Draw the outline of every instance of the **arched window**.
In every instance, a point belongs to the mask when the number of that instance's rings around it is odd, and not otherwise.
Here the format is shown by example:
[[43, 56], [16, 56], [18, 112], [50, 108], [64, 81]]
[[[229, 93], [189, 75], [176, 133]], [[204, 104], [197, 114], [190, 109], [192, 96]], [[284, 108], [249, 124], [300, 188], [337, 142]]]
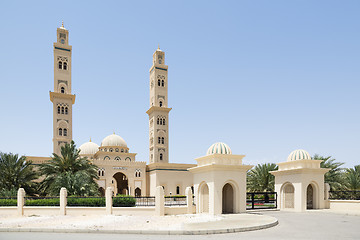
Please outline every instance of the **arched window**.
[[104, 176], [104, 171], [105, 173], [104, 169], [102, 172], [102, 176]]
[[163, 120], [163, 125], [165, 125], [165, 117]]
[[122, 154], [124, 151], [124, 149], [121, 149]]
[[179, 195], [180, 195], [180, 187], [178, 185], [176, 188], [176, 194]]
[[58, 109], [58, 114], [62, 113], [61, 112], [61, 107], [59, 105], [57, 109]]
[[59, 136], [62, 136], [62, 128], [59, 128]]
[[161, 124], [160, 123], [160, 118], [158, 116], [157, 121], [157, 125]]
[[160, 125], [163, 125], [162, 119], [160, 119]]
[[159, 60], [159, 64], [162, 64], [162, 60]]
[[113, 152], [113, 149], [111, 148], [108, 150], [111, 152]]
[[141, 172], [138, 172], [138, 177], [141, 177]]
[[159, 103], [160, 108], [161, 106], [162, 108], [162, 104], [163, 104], [161, 100]]
[[158, 138], [158, 144], [162, 143], [161, 142], [161, 138], [159, 136]]
[[161, 83], [162, 87], [164, 87], [164, 81], [163, 79]]
[[58, 66], [59, 69], [62, 69], [62, 63], [63, 62], [59, 61]]
[[158, 79], [158, 86], [161, 86], [161, 81], [162, 80]]
[[115, 152], [119, 152], [119, 149], [117, 148], [116, 147]]
[[115, 160], [120, 161], [121, 160], [119, 156], [115, 157]]
[[67, 63], [65, 61], [63, 64], [63, 69], [66, 70], [67, 70]]
[[61, 114], [64, 114], [64, 107], [61, 107]]
[[68, 114], [68, 107], [65, 107], [65, 114]]
[[163, 161], [163, 154], [161, 152], [159, 156], [161, 161], [162, 159]]
[[61, 87], [61, 93], [65, 93], [65, 88], [63, 87]]
[[164, 144], [164, 137], [162, 137], [161, 140], [162, 144]]
[[67, 136], [67, 129], [65, 127], [63, 130], [63, 135], [66, 136]]

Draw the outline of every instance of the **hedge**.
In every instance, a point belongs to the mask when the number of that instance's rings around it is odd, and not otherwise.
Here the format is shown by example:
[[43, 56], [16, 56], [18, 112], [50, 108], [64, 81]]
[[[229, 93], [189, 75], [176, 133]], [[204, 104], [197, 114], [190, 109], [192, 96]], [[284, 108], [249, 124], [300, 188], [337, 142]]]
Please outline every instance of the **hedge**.
[[[71, 206], [92, 207], [105, 207], [105, 197], [67, 197], [67, 206]], [[60, 198], [39, 198], [37, 199], [25, 199], [25, 206], [60, 206]], [[113, 198], [113, 207], [131, 207], [135, 206], [136, 200], [134, 197], [128, 196], [119, 196]], [[0, 206], [17, 206], [17, 199], [0, 199]]]
[[0, 206], [17, 206], [17, 199], [0, 199]]
[[136, 200], [134, 197], [128, 196], [121, 196], [119, 197], [114, 197], [113, 200], [113, 207], [131, 207], [135, 206]]

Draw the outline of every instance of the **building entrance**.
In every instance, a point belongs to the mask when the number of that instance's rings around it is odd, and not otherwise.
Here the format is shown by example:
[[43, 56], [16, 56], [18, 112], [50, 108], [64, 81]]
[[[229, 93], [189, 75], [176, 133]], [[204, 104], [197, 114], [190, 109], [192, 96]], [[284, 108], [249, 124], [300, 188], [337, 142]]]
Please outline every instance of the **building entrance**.
[[234, 191], [232, 186], [228, 183], [226, 184], [225, 184], [222, 190], [222, 213], [233, 213], [234, 211]]
[[313, 209], [314, 207], [314, 192], [313, 188], [311, 184], [309, 184], [307, 188], [307, 209]]
[[115, 187], [117, 191], [116, 194], [127, 195], [128, 195], [128, 180], [125, 174], [119, 172], [115, 174], [114, 173], [113, 177], [116, 181], [116, 185]]

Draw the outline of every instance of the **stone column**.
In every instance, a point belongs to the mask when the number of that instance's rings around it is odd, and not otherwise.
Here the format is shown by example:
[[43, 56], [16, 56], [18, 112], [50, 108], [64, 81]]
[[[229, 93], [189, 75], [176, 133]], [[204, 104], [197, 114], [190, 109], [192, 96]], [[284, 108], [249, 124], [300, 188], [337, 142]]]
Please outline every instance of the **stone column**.
[[66, 215], [67, 198], [67, 189], [63, 187], [62, 189], [61, 187], [60, 194], [60, 215]]
[[23, 188], [19, 188], [18, 190], [17, 197], [17, 207], [18, 215], [23, 216], [24, 214], [24, 208], [25, 198], [24, 200], [25, 196], [25, 190]]
[[187, 210], [187, 214], [193, 214], [193, 196], [192, 192], [191, 187], [186, 187], [185, 194], [186, 194]]
[[164, 216], [165, 214], [165, 205], [164, 190], [162, 186], [158, 186], [156, 189], [155, 198], [155, 215], [158, 216]]
[[112, 213], [112, 207], [113, 203], [112, 199], [113, 193], [112, 187], [107, 187], [106, 190], [105, 194], [106, 202], [106, 214], [111, 215]]

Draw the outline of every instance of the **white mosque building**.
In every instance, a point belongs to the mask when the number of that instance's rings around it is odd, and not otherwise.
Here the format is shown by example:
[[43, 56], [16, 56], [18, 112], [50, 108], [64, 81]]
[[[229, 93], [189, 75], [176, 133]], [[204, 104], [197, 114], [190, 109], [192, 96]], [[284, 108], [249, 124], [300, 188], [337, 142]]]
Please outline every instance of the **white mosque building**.
[[[152, 65], [150, 69], [150, 104], [147, 113], [149, 117], [149, 163], [141, 161], [136, 161], [136, 153], [132, 152], [124, 139], [114, 133], [104, 138], [99, 145], [91, 141], [83, 144], [79, 147], [81, 155], [86, 157], [98, 167], [98, 180], [99, 190], [103, 192], [109, 187], [113, 188], [115, 194], [126, 194], [134, 196], [154, 196], [157, 188], [161, 186], [164, 190], [164, 195], [185, 195], [185, 188], [191, 187], [195, 195], [197, 212], [209, 212], [215, 214], [219, 214], [223, 212], [244, 212], [246, 208], [246, 173], [253, 166], [241, 164], [245, 155], [233, 155], [229, 146], [224, 143], [216, 143], [209, 147], [205, 156], [195, 159], [198, 164], [181, 164], [169, 162], [169, 113], [172, 109], [168, 107], [168, 67], [165, 63], [165, 53], [158, 48], [153, 55]], [[299, 150], [291, 153], [287, 162], [279, 163], [279, 171], [272, 172], [276, 177], [276, 191], [281, 195], [279, 207], [286, 209], [304, 210], [307, 203], [311, 202], [315, 208], [324, 208], [324, 173], [328, 170], [320, 169], [320, 161], [312, 160], [306, 151]], [[54, 91], [50, 93], [50, 99], [53, 104], [53, 152], [59, 154], [61, 146], [72, 141], [72, 106], [75, 102], [75, 96], [71, 92], [72, 47], [69, 43], [69, 31], [62, 26], [57, 31], [57, 40], [54, 44]], [[51, 159], [46, 157], [28, 157], [33, 163], [38, 164]]]

